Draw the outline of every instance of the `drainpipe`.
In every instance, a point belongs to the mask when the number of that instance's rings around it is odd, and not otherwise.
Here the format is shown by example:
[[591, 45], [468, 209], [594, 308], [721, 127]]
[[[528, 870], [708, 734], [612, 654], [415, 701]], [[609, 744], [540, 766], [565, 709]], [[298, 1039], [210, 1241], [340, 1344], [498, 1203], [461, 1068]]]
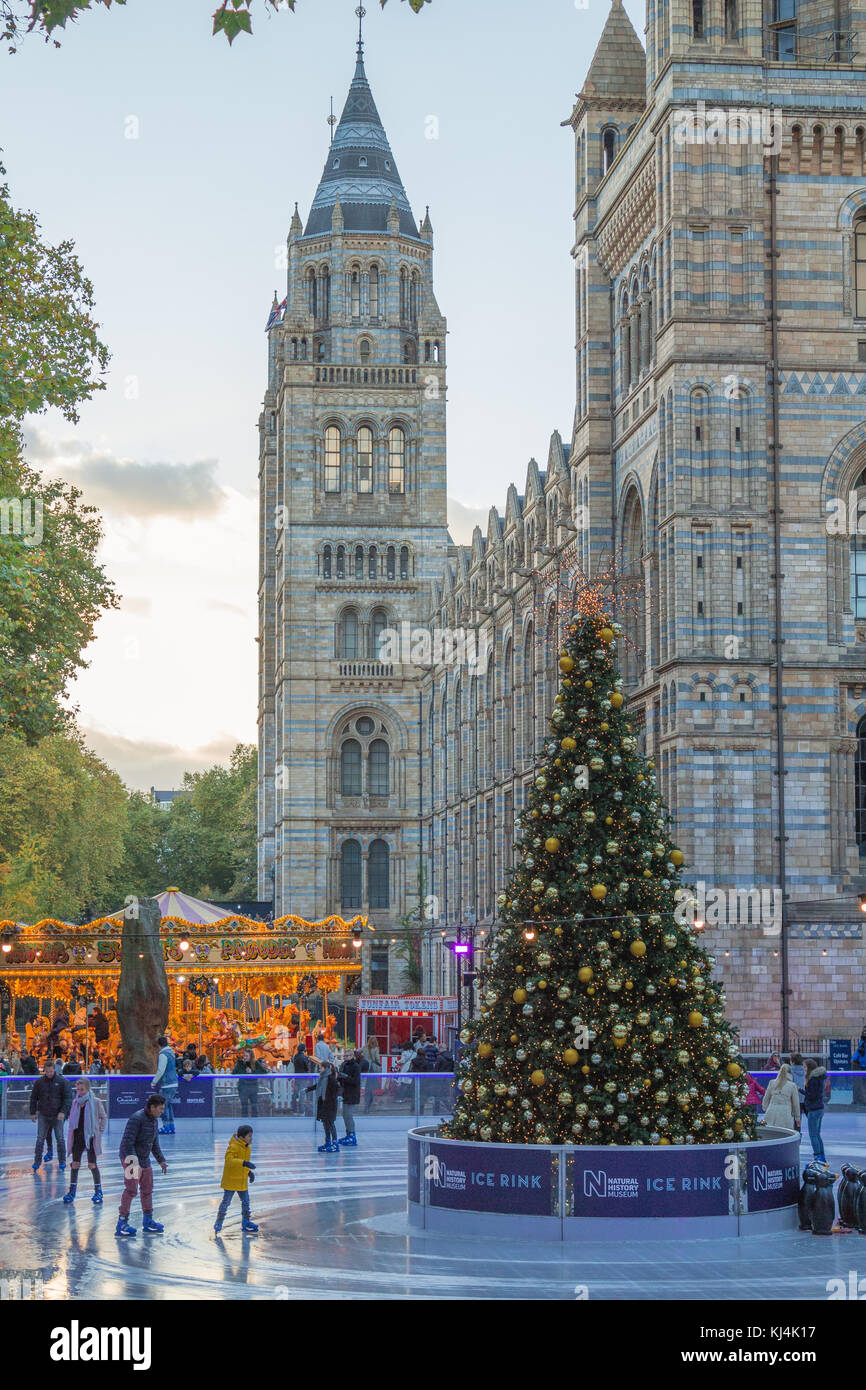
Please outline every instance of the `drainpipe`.
[[789, 1049], [789, 961], [788, 940], [785, 776], [784, 713], [784, 676], [782, 622], [782, 604], [781, 471], [781, 454], [778, 388], [779, 384], [778, 299], [777, 199], [778, 154], [770, 157], [768, 185], [770, 204], [770, 290], [772, 438], [769, 447], [773, 457], [774, 603], [775, 654], [774, 669], [776, 712], [776, 767], [778, 779], [778, 859], [781, 900], [781, 1017], [782, 1051]]

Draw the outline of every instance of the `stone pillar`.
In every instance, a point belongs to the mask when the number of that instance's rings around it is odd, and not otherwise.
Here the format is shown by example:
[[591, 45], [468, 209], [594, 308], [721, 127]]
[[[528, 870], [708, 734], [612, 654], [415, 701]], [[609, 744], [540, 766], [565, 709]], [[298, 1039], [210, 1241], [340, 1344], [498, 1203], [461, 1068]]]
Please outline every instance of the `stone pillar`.
[[129, 1074], [146, 1074], [154, 1071], [158, 1049], [156, 1039], [166, 1029], [169, 1012], [169, 991], [160, 936], [161, 915], [156, 899], [144, 898], [137, 901], [136, 916], [124, 917], [122, 932], [121, 967], [117, 1001], [117, 1012], [122, 1042], [124, 1071]]

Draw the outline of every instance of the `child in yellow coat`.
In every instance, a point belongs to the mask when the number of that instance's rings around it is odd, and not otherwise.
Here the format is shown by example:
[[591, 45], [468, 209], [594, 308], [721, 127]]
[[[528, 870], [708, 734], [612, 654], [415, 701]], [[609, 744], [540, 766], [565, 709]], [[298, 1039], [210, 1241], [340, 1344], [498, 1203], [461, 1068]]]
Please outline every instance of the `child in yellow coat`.
[[221, 1183], [223, 1194], [214, 1227], [215, 1234], [219, 1235], [233, 1195], [238, 1192], [242, 1210], [242, 1231], [247, 1234], [256, 1234], [259, 1228], [251, 1219], [248, 1185], [254, 1181], [255, 1164], [250, 1162], [250, 1156], [253, 1131], [250, 1125], [242, 1125], [230, 1139], [226, 1152]]

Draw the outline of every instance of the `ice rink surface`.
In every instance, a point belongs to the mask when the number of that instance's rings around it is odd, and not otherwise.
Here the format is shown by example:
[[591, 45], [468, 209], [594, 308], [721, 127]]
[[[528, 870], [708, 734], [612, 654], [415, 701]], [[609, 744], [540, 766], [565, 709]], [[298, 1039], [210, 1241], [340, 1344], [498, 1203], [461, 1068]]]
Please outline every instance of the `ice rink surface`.
[[[543, 1300], [828, 1299], [827, 1282], [864, 1266], [866, 1238], [853, 1234], [823, 1238], [792, 1232], [737, 1239], [585, 1243], [565, 1250], [560, 1245], [431, 1236], [410, 1232], [405, 1213], [406, 1133], [364, 1126], [359, 1119], [359, 1145], [335, 1155], [317, 1154], [311, 1131], [285, 1133], [260, 1122], [254, 1138], [255, 1186], [251, 1189], [253, 1217], [260, 1225], [259, 1236], [243, 1236], [236, 1197], [219, 1239], [212, 1233], [227, 1135], [188, 1131], [162, 1139], [169, 1174], [155, 1173], [154, 1216], [166, 1226], [163, 1236], [144, 1235], [137, 1199], [130, 1219], [139, 1232], [132, 1241], [114, 1238], [121, 1170], [116, 1154], [121, 1130], [115, 1122], [106, 1137], [102, 1164], [105, 1205], [93, 1207], [91, 1174], [83, 1169], [76, 1203], [66, 1207], [61, 1200], [69, 1170], [61, 1174], [55, 1161], [32, 1174], [33, 1129], [16, 1123], [0, 1141], [0, 1278], [8, 1271], [40, 1271], [45, 1298], [88, 1300], [293, 1300], [315, 1298], [362, 1300]], [[828, 1115], [823, 1124], [827, 1154], [836, 1171], [844, 1159], [866, 1167], [866, 1115]], [[811, 1157], [808, 1139], [803, 1139], [803, 1162]]]

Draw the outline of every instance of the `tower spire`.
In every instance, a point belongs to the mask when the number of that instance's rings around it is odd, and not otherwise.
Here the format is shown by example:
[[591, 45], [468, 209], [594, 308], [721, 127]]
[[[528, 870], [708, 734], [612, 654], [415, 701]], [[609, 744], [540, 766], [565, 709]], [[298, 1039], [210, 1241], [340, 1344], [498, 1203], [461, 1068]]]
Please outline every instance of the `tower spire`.
[[358, 42], [357, 49], [357, 55], [359, 62], [363, 62], [363, 20], [366, 14], [366, 10], [362, 4], [359, 4], [355, 12], [359, 20]]

